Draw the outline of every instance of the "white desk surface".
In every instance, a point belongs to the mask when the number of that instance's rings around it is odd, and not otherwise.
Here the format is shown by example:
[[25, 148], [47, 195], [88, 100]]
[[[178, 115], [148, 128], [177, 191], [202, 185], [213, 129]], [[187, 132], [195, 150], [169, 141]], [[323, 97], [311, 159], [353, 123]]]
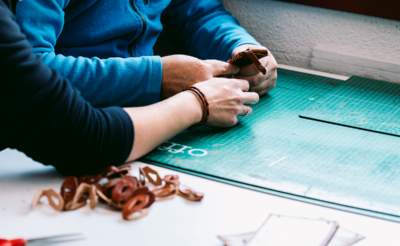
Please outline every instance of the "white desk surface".
[[[365, 236], [364, 240], [356, 244], [357, 246], [400, 245], [400, 224], [392, 222], [310, 204], [250, 190], [150, 165], [162, 175], [171, 174], [178, 174], [182, 183], [204, 193], [206, 197], [200, 202], [189, 202], [180, 197], [170, 200], [153, 204], [147, 216], [137, 221], [124, 221], [121, 216], [121, 212], [111, 210], [100, 203], [94, 210], [90, 210], [88, 206], [75, 211], [65, 212], [54, 211], [47, 203], [40, 204], [34, 210], [30, 210], [30, 204], [34, 194], [39, 188], [59, 190], [64, 178], [51, 167], [47, 167], [35, 162], [28, 158], [22, 153], [8, 149], [0, 153], [0, 238], [13, 238], [20, 237], [29, 238], [79, 232], [85, 236], [86, 240], [60, 244], [65, 246], [96, 245], [134, 245], [215, 246], [223, 246], [216, 235], [242, 233], [256, 230], [270, 213], [312, 218], [323, 218], [339, 222], [340, 226]], [[132, 166], [134, 175], [138, 174], [138, 167], [148, 165], [140, 162], [134, 162]], [[347, 79], [338, 75], [338, 79]], [[291, 69], [287, 65], [281, 67]], [[301, 69], [302, 72], [310, 70]]]

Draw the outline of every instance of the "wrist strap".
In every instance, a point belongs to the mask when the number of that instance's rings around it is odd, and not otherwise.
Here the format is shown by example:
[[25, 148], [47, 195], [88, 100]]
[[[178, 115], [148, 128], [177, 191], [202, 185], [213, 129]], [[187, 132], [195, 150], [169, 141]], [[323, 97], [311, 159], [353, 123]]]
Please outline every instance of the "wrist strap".
[[202, 118], [200, 122], [188, 128], [189, 130], [193, 130], [198, 128], [199, 127], [205, 125], [209, 117], [209, 105], [206, 97], [201, 91], [201, 90], [194, 86], [188, 86], [188, 87], [182, 90], [183, 91], [191, 90], [200, 100], [202, 103], [202, 109], [203, 113]]

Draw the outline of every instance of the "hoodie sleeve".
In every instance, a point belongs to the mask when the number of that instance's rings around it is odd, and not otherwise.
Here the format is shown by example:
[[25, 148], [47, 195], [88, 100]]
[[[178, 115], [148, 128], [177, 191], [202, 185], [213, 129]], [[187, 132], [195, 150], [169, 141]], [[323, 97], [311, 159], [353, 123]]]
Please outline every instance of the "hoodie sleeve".
[[61, 172], [68, 175], [81, 175], [95, 173], [108, 165], [121, 165], [128, 157], [132, 149], [134, 138], [134, 130], [132, 121], [126, 112], [118, 107], [112, 107], [100, 109], [94, 108], [82, 98], [77, 90], [59, 76], [57, 72], [48, 68], [42, 61], [41, 57], [33, 54], [30, 46], [14, 21], [12, 14], [6, 7], [4, 3], [0, 1], [0, 118], [0, 150], [7, 147], [17, 149], [33, 159], [46, 165], [52, 165]]
[[175, 41], [181, 45], [187, 53], [198, 57], [202, 59], [216, 59], [226, 61], [231, 58], [231, 54], [235, 48], [241, 45], [246, 44], [260, 45], [244, 28], [240, 27], [238, 20], [231, 15], [224, 7], [222, 2], [217, 0], [172, 0], [170, 5], [166, 8], [162, 15], [162, 22], [165, 28], [165, 31], [175, 39]]
[[32, 46], [34, 53], [42, 56], [43, 60], [49, 67], [58, 71], [62, 77], [68, 79], [73, 86], [81, 91], [83, 97], [94, 106], [142, 106], [152, 104], [159, 101], [162, 77], [162, 69], [161, 58], [157, 56], [133, 58], [116, 58], [100, 59], [96, 57], [91, 58], [67, 56], [55, 53], [55, 47], [57, 40], [63, 29], [65, 18], [65, 14], [63, 10], [69, 5], [69, 0], [25, 0], [18, 3], [17, 8], [16, 20]]

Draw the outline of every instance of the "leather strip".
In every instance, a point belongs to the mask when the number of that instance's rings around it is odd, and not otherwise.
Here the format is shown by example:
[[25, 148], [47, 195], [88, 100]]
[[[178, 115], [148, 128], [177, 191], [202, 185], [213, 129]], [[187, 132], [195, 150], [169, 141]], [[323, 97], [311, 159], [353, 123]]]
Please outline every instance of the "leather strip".
[[149, 191], [148, 187], [144, 187], [137, 189], [132, 195], [132, 197], [134, 197], [138, 195], [144, 194], [148, 194], [149, 195], [149, 199], [148, 203], [143, 207], [146, 208], [147, 208], [151, 206], [155, 201], [155, 195], [151, 192]]
[[114, 203], [111, 199], [106, 196], [101, 190], [97, 189], [96, 192], [97, 194], [101, 199], [103, 201], [110, 205], [112, 205], [114, 208], [121, 209], [123, 208], [123, 205]]
[[[147, 215], [149, 207], [156, 201], [162, 201], [174, 198], [177, 194], [188, 200], [195, 201], [200, 201], [204, 195], [187, 187], [180, 187], [179, 175], [167, 175], [162, 179], [156, 171], [147, 166], [140, 169], [139, 181], [136, 177], [130, 176], [131, 167], [119, 168], [112, 166], [106, 168], [97, 175], [88, 175], [77, 178], [72, 176], [66, 178], [61, 187], [60, 194], [58, 194], [53, 190], [47, 190], [39, 189], [35, 195], [31, 206], [34, 208], [38, 204], [41, 197], [45, 196], [49, 199], [49, 203], [55, 210], [74, 210], [84, 206], [90, 201], [90, 208], [95, 209], [99, 198], [114, 208], [121, 210], [123, 218], [127, 220], [135, 220]], [[150, 191], [146, 184], [146, 179], [157, 188]], [[153, 173], [156, 177], [156, 181], [149, 175]], [[58, 199], [58, 203], [54, 202], [54, 198]]]
[[75, 210], [86, 205], [87, 203], [87, 199], [91, 200], [90, 201], [90, 208], [93, 209], [96, 207], [98, 199], [96, 195], [96, 189], [95, 185], [91, 184], [81, 183], [76, 191], [75, 195], [72, 201], [66, 204], [64, 209], [68, 211]]
[[167, 184], [178, 186], [179, 186], [180, 182], [179, 181], [179, 176], [177, 175], [165, 175], [163, 179], [163, 181]]
[[197, 192], [186, 186], [182, 186], [179, 188], [179, 192], [178, 195], [188, 200], [193, 201], [201, 201], [203, 199], [204, 195], [203, 193]]
[[268, 56], [268, 50], [264, 49], [247, 49], [247, 50], [240, 52], [233, 57], [229, 60], [226, 62], [233, 64], [234, 64], [240, 67], [251, 64], [252, 62], [257, 68], [257, 69], [265, 75], [266, 73], [266, 69], [259, 61], [259, 59], [264, 58], [262, 57]]
[[60, 193], [64, 201], [64, 210], [67, 203], [68, 205], [73, 199], [76, 193], [79, 183], [77, 178], [72, 176], [70, 176], [66, 178], [61, 187], [61, 189]]
[[131, 166], [127, 166], [120, 169], [114, 166], [110, 166], [106, 168], [99, 174], [99, 176], [110, 179], [118, 177], [120, 177], [128, 175], [130, 170], [131, 170]]
[[266, 70], [264, 66], [259, 62], [259, 60], [253, 52], [249, 49], [245, 50], [247, 51], [244, 51], [249, 58], [250, 58], [253, 63], [262, 74], [264, 75], [266, 74]]
[[163, 186], [165, 187], [158, 188], [151, 191], [155, 196], [156, 198], [155, 202], [158, 202], [173, 199], [178, 193], [179, 187], [173, 186]]
[[[162, 184], [162, 180], [158, 173], [154, 170], [152, 169], [148, 166], [144, 167], [139, 167], [140, 171], [143, 175], [149, 182], [155, 186], [158, 186]], [[150, 175], [150, 173], [156, 175], [156, 178], [158, 179], [154, 180]]]
[[81, 183], [94, 184], [98, 183], [103, 177], [99, 175], [85, 175], [87, 176], [83, 176], [79, 178], [78, 179], [78, 183], [81, 184]]
[[136, 178], [134, 177], [124, 177], [120, 179], [120, 180], [114, 187], [111, 194], [111, 198], [113, 202], [118, 203], [122, 203], [122, 204], [129, 200], [132, 196], [132, 194], [137, 188], [138, 182]]
[[[60, 211], [64, 208], [64, 201], [61, 195], [57, 193], [52, 189], [46, 190], [44, 190], [40, 188], [35, 194], [31, 205], [31, 209], [34, 209], [40, 201], [41, 197], [46, 196], [48, 199], [50, 206], [54, 208], [55, 210]], [[57, 201], [58, 199], [58, 204], [56, 204], [52, 198], [54, 197]]]

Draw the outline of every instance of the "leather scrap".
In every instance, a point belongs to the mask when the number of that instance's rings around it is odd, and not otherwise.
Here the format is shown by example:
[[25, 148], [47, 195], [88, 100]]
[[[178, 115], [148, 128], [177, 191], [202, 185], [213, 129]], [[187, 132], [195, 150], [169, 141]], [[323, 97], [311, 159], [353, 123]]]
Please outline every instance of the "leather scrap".
[[110, 166], [103, 169], [103, 170], [99, 175], [104, 178], [112, 179], [113, 178], [120, 177], [128, 175], [130, 170], [131, 170], [131, 166], [127, 166], [122, 168], [118, 168], [114, 166]]
[[[148, 214], [141, 209], [145, 209], [149, 207], [154, 203], [155, 199], [155, 195], [151, 192], [149, 191], [148, 187], [143, 187], [138, 189], [133, 193], [133, 194], [132, 198], [124, 205], [122, 211], [122, 215], [125, 220], [136, 220]], [[137, 215], [133, 215], [138, 212], [140, 213]]]
[[[57, 193], [52, 189], [46, 190], [44, 190], [40, 188], [35, 194], [31, 205], [31, 209], [34, 209], [38, 204], [41, 198], [41, 197], [46, 196], [49, 202], [50, 206], [52, 206], [55, 210], [60, 211], [63, 209], [64, 205], [64, 201], [61, 195]], [[58, 201], [57, 205], [54, 201], [53, 198], [54, 198]]]
[[122, 204], [124, 203], [132, 197], [133, 192], [137, 189], [138, 183], [137, 179], [134, 177], [124, 177], [120, 179], [120, 180], [114, 187], [112, 191], [111, 196], [112, 201], [118, 204]]
[[78, 177], [78, 182], [79, 184], [83, 183], [92, 184], [97, 184], [103, 177], [99, 175], [85, 175], [87, 176], [83, 176], [79, 178]]
[[200, 201], [204, 198], [204, 194], [200, 192], [197, 192], [193, 190], [189, 187], [185, 186], [180, 186], [179, 190], [178, 195], [188, 200], [193, 201]]
[[265, 75], [267, 71], [265, 67], [260, 63], [259, 59], [268, 56], [268, 50], [264, 49], [247, 49], [247, 50], [240, 52], [233, 57], [229, 60], [226, 62], [236, 65], [240, 67], [251, 64], [254, 64], [259, 71], [263, 74]]
[[[99, 200], [108, 204], [114, 209], [121, 210], [123, 219], [128, 220], [136, 220], [148, 214], [148, 208], [155, 202], [171, 199], [178, 195], [192, 201], [200, 201], [204, 195], [180, 184], [179, 175], [167, 175], [163, 178], [154, 170], [147, 166], [139, 169], [139, 179], [130, 174], [131, 166], [120, 168], [113, 166], [109, 166], [96, 175], [87, 175], [80, 177], [76, 177], [70, 176], [65, 179], [61, 187], [59, 194], [52, 190], [47, 190], [39, 189], [35, 195], [32, 204], [32, 209], [37, 206], [41, 197], [46, 196], [51, 206], [58, 211], [62, 210], [67, 211], [75, 210], [88, 204], [88, 200], [91, 209], [95, 208]], [[156, 187], [150, 191], [148, 185], [149, 183]], [[155, 181], [150, 174], [157, 176]], [[53, 198], [57, 199], [59, 203], [54, 202]]]
[[70, 203], [73, 199], [74, 197], [79, 184], [77, 178], [72, 176], [70, 176], [66, 178], [61, 187], [61, 189], [60, 193], [64, 201], [64, 209], [66, 208], [65, 206]]
[[97, 206], [98, 199], [96, 195], [96, 186], [93, 184], [81, 183], [78, 187], [75, 194], [74, 198], [69, 203], [65, 205], [65, 210], [68, 211], [75, 210], [86, 205], [88, 198], [90, 201], [90, 208], [93, 209]]
[[179, 186], [180, 184], [178, 175], [167, 175], [165, 176], [164, 176], [163, 180], [165, 184], [163, 187], [157, 188], [152, 190], [156, 197], [156, 202], [164, 201], [167, 200], [172, 199], [178, 194], [179, 190]]
[[[148, 181], [155, 186], [158, 186], [162, 184], [162, 180], [158, 173], [154, 170], [152, 169], [148, 166], [141, 168], [140, 166], [140, 171], [145, 178], [147, 178]], [[150, 175], [150, 173], [156, 175], [156, 178], [158, 179], [154, 180]]]

